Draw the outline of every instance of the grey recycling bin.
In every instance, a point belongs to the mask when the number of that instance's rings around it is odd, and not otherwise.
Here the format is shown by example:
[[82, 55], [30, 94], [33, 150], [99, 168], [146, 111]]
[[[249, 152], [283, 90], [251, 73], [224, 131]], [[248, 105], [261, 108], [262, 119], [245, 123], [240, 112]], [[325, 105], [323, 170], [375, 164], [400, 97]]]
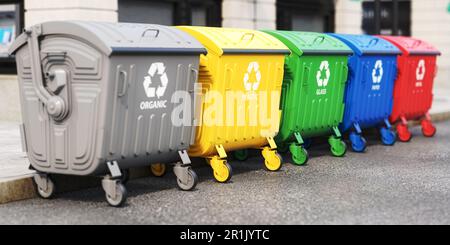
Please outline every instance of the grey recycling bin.
[[113, 206], [122, 205], [126, 198], [126, 190], [122, 182], [126, 179], [127, 169], [157, 163], [175, 163], [174, 170], [180, 189], [187, 190], [194, 188], [197, 182], [197, 176], [190, 167], [190, 161], [186, 151], [194, 139], [194, 84], [198, 77], [199, 54], [206, 52], [203, 46], [187, 34], [174, 28], [159, 25], [70, 21], [55, 21], [32, 26], [18, 37], [9, 50], [10, 54], [15, 54], [20, 88], [20, 96], [23, 122], [22, 127], [23, 142], [32, 168], [36, 170], [35, 180], [41, 197], [50, 198], [56, 188], [48, 174], [87, 175], [103, 176], [102, 184], [108, 203]]

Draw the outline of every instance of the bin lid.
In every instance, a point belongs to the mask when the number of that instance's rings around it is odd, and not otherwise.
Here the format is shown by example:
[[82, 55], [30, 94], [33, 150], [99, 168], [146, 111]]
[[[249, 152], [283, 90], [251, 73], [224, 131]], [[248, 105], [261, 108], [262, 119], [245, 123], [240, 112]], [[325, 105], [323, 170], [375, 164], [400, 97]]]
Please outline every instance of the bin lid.
[[208, 52], [212, 52], [220, 56], [226, 53], [272, 53], [289, 54], [290, 50], [281, 42], [275, 38], [265, 33], [259, 31], [243, 29], [233, 28], [200, 27], [194, 26], [178, 26], [178, 28], [192, 35], [200, 41], [208, 50]]
[[[153, 52], [165, 53], [169, 52], [184, 53], [205, 53], [206, 51], [202, 45], [192, 37], [181, 31], [175, 28], [166, 26], [149, 24], [127, 23], [87, 22], [89, 21], [53, 21], [36, 25], [32, 28], [40, 28], [41, 32], [40, 36], [59, 35], [83, 40], [101, 51], [108, 56], [114, 53], [140, 53]], [[11, 46], [9, 50], [10, 54], [14, 53], [27, 42], [27, 33], [22, 33]]]
[[330, 33], [328, 34], [333, 36], [337, 38], [342, 41], [350, 47], [351, 47], [354, 52], [358, 55], [371, 54], [401, 54], [400, 50], [396, 46], [385, 40], [375, 36], [367, 35], [342, 34]]
[[411, 37], [399, 36], [378, 36], [380, 37], [386, 40], [387, 40], [395, 45], [404, 53], [408, 55], [412, 54], [413, 55], [441, 55], [440, 51], [431, 45], [422, 40], [415, 38]]
[[353, 53], [351, 49], [341, 41], [331, 36], [322, 33], [310, 32], [286, 31], [264, 30], [263, 31], [270, 34], [274, 36], [280, 40], [291, 49], [291, 51], [295, 53], [300, 56], [303, 54], [351, 54]]

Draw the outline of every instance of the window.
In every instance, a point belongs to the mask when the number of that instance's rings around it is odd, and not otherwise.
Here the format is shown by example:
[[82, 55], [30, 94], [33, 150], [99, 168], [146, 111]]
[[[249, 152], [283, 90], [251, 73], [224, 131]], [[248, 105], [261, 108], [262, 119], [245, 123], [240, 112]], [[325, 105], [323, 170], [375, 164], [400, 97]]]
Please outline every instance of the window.
[[221, 0], [119, 0], [119, 22], [128, 22], [147, 23], [169, 25], [188, 25], [211, 26], [221, 26]]
[[120, 0], [119, 3], [119, 22], [149, 23], [156, 24], [169, 25], [173, 25], [173, 12], [174, 4], [170, 2], [154, 1], [130, 0]]
[[191, 25], [198, 26], [206, 26], [207, 24], [207, 11], [205, 7], [201, 6], [193, 6], [192, 9]]
[[14, 41], [16, 36], [20, 34], [23, 27], [23, 19], [24, 13], [23, 4], [23, 0], [8, 0], [0, 2], [0, 73], [5, 74], [12, 74], [16, 73], [16, 69], [15, 60], [8, 54], [8, 50], [13, 41]]
[[374, 0], [372, 1], [365, 1], [362, 3], [363, 11], [363, 19], [362, 28], [366, 34], [400, 35], [404, 35], [409, 36], [411, 33], [411, 2], [407, 0], [394, 0], [386, 1]]
[[297, 31], [310, 31], [321, 32], [325, 32], [324, 28], [325, 26], [324, 19], [319, 16], [310, 14], [293, 14], [292, 19], [292, 30]]
[[332, 32], [334, 29], [334, 0], [277, 0], [277, 29], [286, 30], [308, 31], [325, 32]]

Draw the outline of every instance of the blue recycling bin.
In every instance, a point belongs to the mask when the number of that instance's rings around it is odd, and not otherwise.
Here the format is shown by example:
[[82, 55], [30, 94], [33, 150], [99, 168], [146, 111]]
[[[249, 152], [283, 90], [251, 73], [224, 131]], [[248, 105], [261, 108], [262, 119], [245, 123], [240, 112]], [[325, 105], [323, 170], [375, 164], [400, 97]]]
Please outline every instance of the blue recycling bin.
[[355, 53], [348, 60], [349, 72], [344, 99], [345, 101], [345, 108], [343, 120], [339, 127], [343, 131], [350, 131], [349, 137], [353, 151], [358, 152], [364, 152], [366, 148], [366, 141], [362, 135], [362, 128], [378, 127], [383, 145], [393, 145], [396, 140], [396, 134], [391, 128], [388, 118], [392, 111], [393, 97], [393, 91], [397, 70], [397, 57], [400, 53], [400, 50], [390, 43], [380, 38], [368, 35], [330, 34], [347, 44]]

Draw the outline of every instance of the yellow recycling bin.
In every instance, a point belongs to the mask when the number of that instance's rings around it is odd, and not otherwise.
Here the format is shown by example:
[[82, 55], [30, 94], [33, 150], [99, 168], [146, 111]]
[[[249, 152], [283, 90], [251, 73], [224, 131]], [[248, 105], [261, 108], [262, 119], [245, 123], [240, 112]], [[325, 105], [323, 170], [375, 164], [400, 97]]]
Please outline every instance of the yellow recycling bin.
[[265, 162], [266, 170], [275, 171], [280, 169], [282, 161], [281, 157], [276, 151], [276, 145], [273, 138], [278, 132], [280, 117], [279, 107], [284, 65], [284, 55], [291, 51], [280, 41], [265, 33], [252, 30], [225, 28], [180, 26], [178, 28], [190, 34], [203, 44], [207, 50], [207, 55], [201, 55], [197, 87], [196, 91], [197, 105], [196, 135], [193, 144], [188, 151], [190, 156], [197, 157], [204, 157], [213, 169], [214, 177], [218, 182], [226, 182], [231, 178], [232, 170], [226, 159], [228, 151], [235, 151], [237, 158], [243, 160], [247, 157], [246, 149], [253, 148], [261, 149]]

